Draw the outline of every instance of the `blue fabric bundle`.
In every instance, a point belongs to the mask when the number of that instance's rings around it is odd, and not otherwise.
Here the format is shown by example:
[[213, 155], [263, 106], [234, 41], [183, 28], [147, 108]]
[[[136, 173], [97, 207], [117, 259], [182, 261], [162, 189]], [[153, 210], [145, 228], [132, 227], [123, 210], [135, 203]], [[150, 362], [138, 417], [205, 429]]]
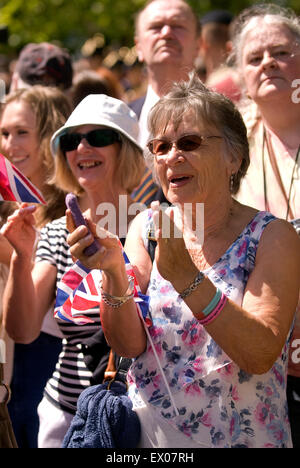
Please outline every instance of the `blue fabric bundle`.
[[88, 388], [82, 392], [78, 400], [76, 414], [73, 419], [70, 427], [63, 441], [62, 448], [136, 448], [140, 438], [140, 423], [137, 415], [132, 409], [132, 403], [126, 393], [126, 386], [120, 382], [113, 382], [108, 390], [108, 383], [94, 386]]

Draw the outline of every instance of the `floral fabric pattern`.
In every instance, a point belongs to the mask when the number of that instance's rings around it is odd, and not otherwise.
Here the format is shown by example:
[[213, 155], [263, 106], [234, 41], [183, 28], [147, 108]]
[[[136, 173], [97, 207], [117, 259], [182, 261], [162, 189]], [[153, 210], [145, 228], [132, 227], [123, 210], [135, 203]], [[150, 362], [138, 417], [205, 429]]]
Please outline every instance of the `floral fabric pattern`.
[[[135, 360], [129, 372], [130, 395], [136, 408], [144, 402], [151, 405], [156, 409], [158, 418], [163, 418], [184, 435], [208, 447], [238, 448], [243, 447], [292, 447], [286, 400], [286, 379], [288, 356], [288, 339], [281, 354], [270, 371], [262, 375], [250, 375], [243, 371], [230, 359], [193, 316], [190, 310], [169, 282], [161, 277], [154, 262], [150, 281], [147, 293], [150, 297], [149, 319], [152, 323], [149, 330], [153, 344], [163, 370], [164, 377], [158, 367], [155, 354], [150, 343], [146, 352]], [[260, 237], [265, 227], [276, 218], [267, 212], [259, 212], [216, 264], [204, 272], [215, 285], [219, 288], [234, 302], [241, 305], [245, 287], [249, 276], [254, 267], [256, 252]], [[177, 410], [176, 414], [170, 395], [170, 391]], [[151, 217], [150, 210], [146, 216]]]

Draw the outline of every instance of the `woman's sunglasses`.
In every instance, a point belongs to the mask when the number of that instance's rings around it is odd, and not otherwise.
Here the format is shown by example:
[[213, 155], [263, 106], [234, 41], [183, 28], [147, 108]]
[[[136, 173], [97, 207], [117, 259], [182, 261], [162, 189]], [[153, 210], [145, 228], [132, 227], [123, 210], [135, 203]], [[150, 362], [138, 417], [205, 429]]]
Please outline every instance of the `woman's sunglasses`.
[[85, 134], [77, 133], [69, 133], [65, 134], [60, 137], [60, 147], [63, 152], [66, 152], [76, 150], [82, 139], [86, 139], [89, 144], [94, 147], [104, 147], [112, 144], [118, 141], [121, 141], [119, 135], [116, 131], [109, 129], [95, 129]]
[[197, 150], [202, 144], [205, 139], [212, 138], [223, 138], [220, 136], [204, 136], [196, 135], [190, 134], [192, 135], [185, 135], [174, 141], [167, 140], [162, 138], [160, 139], [154, 139], [148, 142], [147, 147], [151, 153], [157, 156], [162, 156], [168, 154], [171, 150], [174, 144], [178, 150], [188, 152]]

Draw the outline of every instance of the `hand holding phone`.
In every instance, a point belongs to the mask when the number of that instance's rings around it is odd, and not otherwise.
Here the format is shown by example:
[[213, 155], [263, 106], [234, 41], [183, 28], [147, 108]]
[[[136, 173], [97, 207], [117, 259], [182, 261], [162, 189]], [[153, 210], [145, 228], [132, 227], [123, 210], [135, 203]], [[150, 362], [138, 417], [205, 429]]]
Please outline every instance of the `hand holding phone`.
[[[67, 208], [70, 209], [76, 227], [79, 227], [80, 225], [84, 225], [88, 227], [87, 223], [84, 217], [83, 216], [78, 203], [77, 198], [73, 193], [68, 193], [66, 196], [65, 201]], [[84, 254], [88, 256], [94, 255], [99, 249], [99, 245], [97, 241], [95, 239], [94, 242], [90, 245], [84, 250]]]

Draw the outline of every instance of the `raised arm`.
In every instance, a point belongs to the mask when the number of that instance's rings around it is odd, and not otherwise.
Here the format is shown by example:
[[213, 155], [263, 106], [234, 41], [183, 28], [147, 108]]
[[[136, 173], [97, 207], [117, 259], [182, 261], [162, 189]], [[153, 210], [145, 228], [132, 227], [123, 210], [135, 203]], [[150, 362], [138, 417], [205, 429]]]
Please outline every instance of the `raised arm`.
[[[90, 223], [90, 228], [94, 235], [87, 235], [88, 231], [86, 227], [82, 226], [78, 228], [68, 236], [68, 241], [72, 255], [90, 268], [97, 268], [102, 270], [102, 288], [104, 292], [116, 297], [120, 297], [129, 294], [129, 282], [125, 268], [125, 264], [121, 249], [116, 237], [98, 238], [98, 241], [101, 246], [101, 250], [91, 257], [87, 257], [83, 254], [83, 250], [91, 243], [96, 236], [96, 231], [95, 226]], [[101, 322], [106, 338], [110, 345], [117, 354], [126, 357], [135, 357], [142, 353], [146, 347], [146, 337], [143, 325], [137, 313], [136, 307], [133, 299], [129, 299], [122, 306], [114, 308], [102, 301], [100, 306], [101, 312]], [[139, 238], [140, 226], [139, 221], [134, 220], [131, 226], [127, 238], [125, 248], [126, 252], [133, 267], [138, 281], [143, 292], [145, 292], [149, 279], [151, 268], [151, 262], [147, 252]]]
[[[259, 242], [254, 270], [249, 277], [241, 308], [229, 299], [225, 307], [215, 320], [205, 326], [209, 333], [216, 342], [237, 365], [248, 373], [260, 374], [268, 371], [280, 354], [287, 338], [295, 312], [299, 295], [300, 269], [300, 242], [293, 228], [286, 221], [276, 220], [269, 224], [264, 231]], [[187, 249], [182, 245], [183, 239], [171, 239], [166, 243], [159, 239], [156, 255], [157, 264], [161, 275], [171, 282], [179, 293], [185, 290], [193, 281], [198, 271], [190, 258]], [[201, 284], [189, 295], [184, 300], [195, 317], [209, 304], [216, 292], [216, 288], [209, 279], [205, 278]]]
[[9, 275], [3, 298], [3, 315], [5, 328], [12, 339], [17, 342], [24, 343], [30, 343], [39, 335], [43, 319], [49, 309], [54, 297], [54, 289], [56, 274], [56, 268], [47, 263], [33, 265], [33, 256], [35, 243], [37, 234], [34, 225], [34, 221], [33, 212], [35, 208], [30, 206], [16, 211], [8, 220], [6, 224], [2, 229], [3, 234], [13, 247], [14, 251], [11, 259]]
[[2, 263], [5, 265], [9, 266], [11, 257], [13, 250], [12, 246], [10, 244], [1, 233], [0, 236], [0, 263]]

